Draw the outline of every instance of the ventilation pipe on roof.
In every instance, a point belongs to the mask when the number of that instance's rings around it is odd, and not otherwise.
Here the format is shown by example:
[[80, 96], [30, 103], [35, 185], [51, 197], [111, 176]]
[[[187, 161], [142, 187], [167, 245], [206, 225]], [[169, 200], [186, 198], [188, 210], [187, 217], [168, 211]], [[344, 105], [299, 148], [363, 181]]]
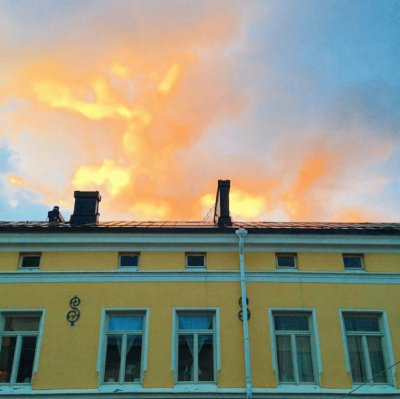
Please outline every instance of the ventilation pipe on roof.
[[99, 215], [98, 211], [99, 205], [101, 198], [99, 191], [75, 191], [74, 194], [75, 201], [74, 210], [73, 214], [71, 216], [70, 223], [76, 225], [90, 223], [98, 223]]
[[240, 228], [235, 232], [239, 239], [240, 272], [241, 290], [241, 295], [243, 330], [244, 344], [245, 366], [246, 390], [246, 399], [252, 399], [252, 388], [251, 369], [250, 346], [249, 336], [248, 321], [247, 295], [246, 288], [245, 262], [244, 261], [244, 244], [245, 238], [248, 234], [247, 230]]
[[53, 210], [52, 210], [48, 212], [48, 221], [51, 223], [61, 223], [65, 222], [65, 221], [62, 215], [59, 210], [59, 207], [54, 205]]
[[216, 197], [214, 213], [214, 223], [218, 223], [218, 227], [232, 226], [232, 221], [230, 215], [229, 198], [230, 184], [230, 180], [218, 180], [218, 187]]

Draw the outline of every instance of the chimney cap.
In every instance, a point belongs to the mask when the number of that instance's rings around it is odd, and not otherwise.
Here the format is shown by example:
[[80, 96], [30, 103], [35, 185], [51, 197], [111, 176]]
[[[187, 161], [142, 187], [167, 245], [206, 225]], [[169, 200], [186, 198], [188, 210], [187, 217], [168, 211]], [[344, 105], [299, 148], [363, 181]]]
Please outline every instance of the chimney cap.
[[74, 198], [95, 198], [99, 201], [101, 201], [101, 196], [99, 191], [74, 191]]

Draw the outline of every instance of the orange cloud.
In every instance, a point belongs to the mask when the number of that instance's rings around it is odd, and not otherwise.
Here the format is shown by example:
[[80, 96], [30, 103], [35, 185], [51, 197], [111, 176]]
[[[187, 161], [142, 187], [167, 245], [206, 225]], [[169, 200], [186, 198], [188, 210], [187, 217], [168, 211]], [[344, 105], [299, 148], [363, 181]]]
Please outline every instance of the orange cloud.
[[[4, 109], [0, 125], [0, 134], [8, 139], [12, 148], [18, 149], [18, 160], [15, 173], [3, 175], [15, 198], [25, 189], [37, 193], [40, 200], [49, 205], [59, 203], [72, 210], [73, 190], [100, 190], [103, 198], [101, 205], [102, 219], [202, 219], [214, 204], [216, 180], [220, 178], [232, 178], [231, 209], [233, 218], [250, 219], [269, 219], [275, 216], [291, 220], [324, 220], [337, 217], [339, 205], [333, 203], [332, 198], [346, 193], [354, 178], [353, 173], [364, 160], [366, 151], [373, 159], [379, 150], [357, 138], [351, 146], [344, 148], [345, 139], [330, 139], [336, 132], [314, 132], [306, 139], [299, 139], [310, 133], [300, 127], [296, 141], [287, 139], [293, 132], [284, 132], [286, 137], [278, 138], [269, 126], [257, 126], [257, 134], [251, 133], [252, 123], [246, 114], [240, 141], [223, 125], [228, 121], [236, 124], [248, 104], [249, 77], [242, 79], [241, 68], [236, 68], [237, 47], [243, 44], [243, 17], [239, 3], [223, 2], [180, 2], [180, 14], [167, 2], [160, 2], [165, 24], [142, 2], [135, 5], [123, 1], [127, 15], [135, 11], [135, 24], [120, 14], [117, 24], [105, 24], [103, 19], [79, 25], [79, 29], [61, 29], [56, 38], [48, 38], [38, 47], [34, 41], [12, 61], [6, 56], [0, 70], [0, 83], [7, 81], [0, 93], [0, 111]], [[254, 141], [261, 155], [244, 157], [240, 152], [242, 141]], [[369, 217], [348, 212], [339, 216], [346, 220]], [[212, 134], [225, 134], [222, 140], [208, 140]], [[275, 152], [267, 150], [269, 145], [284, 148]], [[97, 10], [91, 9], [87, 13], [96, 20]], [[257, 71], [266, 72], [263, 64]], [[0, 36], [0, 51], [4, 40]]]

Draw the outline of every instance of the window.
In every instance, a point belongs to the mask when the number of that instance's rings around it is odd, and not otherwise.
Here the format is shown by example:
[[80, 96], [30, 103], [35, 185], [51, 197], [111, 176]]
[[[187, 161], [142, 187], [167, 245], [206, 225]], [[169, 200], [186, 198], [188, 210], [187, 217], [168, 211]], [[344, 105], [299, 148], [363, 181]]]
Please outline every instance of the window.
[[20, 256], [20, 267], [23, 268], [39, 268], [41, 256], [41, 253], [21, 253]]
[[119, 256], [119, 266], [125, 268], [125, 267], [130, 268], [138, 268], [139, 264], [139, 253], [120, 253]]
[[205, 268], [205, 260], [206, 256], [205, 253], [186, 253], [186, 267], [189, 268]]
[[316, 366], [314, 342], [312, 327], [311, 314], [301, 312], [297, 313], [279, 312], [273, 312], [273, 318], [276, 349], [276, 354], [279, 382], [282, 383], [305, 384], [311, 384], [316, 382], [315, 372]]
[[4, 312], [0, 314], [0, 384], [23, 384], [31, 383], [31, 381], [38, 339], [41, 315], [40, 313], [12, 313]]
[[183, 382], [199, 383], [206, 382], [215, 382], [215, 313], [199, 313], [179, 313], [177, 316], [177, 360], [177, 382]]
[[276, 256], [276, 262], [277, 268], [281, 268], [294, 269], [296, 268], [296, 254], [282, 253], [277, 253]]
[[123, 312], [109, 312], [106, 317], [105, 344], [104, 375], [103, 379], [105, 383], [120, 383], [118, 384], [140, 382], [142, 373], [142, 367], [144, 332], [144, 322], [145, 314], [140, 312], [139, 313]]
[[352, 269], [356, 270], [359, 269], [359, 270], [363, 269], [363, 256], [359, 254], [343, 254], [343, 261], [345, 270]]
[[387, 352], [385, 349], [385, 342], [381, 324], [381, 315], [376, 313], [364, 313], [360, 314], [354, 313], [344, 313], [343, 317], [347, 348], [353, 382], [357, 384], [366, 382], [371, 380], [371, 383], [388, 383], [388, 374], [385, 370], [387, 366]]

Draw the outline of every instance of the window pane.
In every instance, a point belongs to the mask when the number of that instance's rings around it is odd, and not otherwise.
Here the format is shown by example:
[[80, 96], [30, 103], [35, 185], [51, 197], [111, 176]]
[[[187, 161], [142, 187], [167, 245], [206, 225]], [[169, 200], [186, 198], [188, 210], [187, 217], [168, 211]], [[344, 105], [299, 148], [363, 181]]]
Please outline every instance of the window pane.
[[187, 255], [187, 266], [190, 267], [204, 267], [205, 265], [205, 256], [203, 255]]
[[277, 255], [277, 265], [280, 267], [292, 267], [294, 268], [296, 266], [295, 261], [295, 256], [293, 255]]
[[208, 334], [206, 335], [198, 335], [198, 379], [200, 381], [214, 381], [214, 366], [213, 343], [213, 335]]
[[121, 255], [120, 258], [120, 266], [125, 267], [138, 267], [138, 263], [139, 257], [138, 255]]
[[275, 330], [297, 331], [307, 331], [309, 330], [308, 321], [308, 317], [306, 316], [276, 316], [274, 317], [275, 323]]
[[295, 382], [294, 375], [292, 359], [291, 339], [290, 336], [276, 336], [277, 352], [278, 365], [279, 381], [281, 382]]
[[38, 331], [39, 327], [40, 317], [36, 316], [5, 316], [5, 331]]
[[0, 361], [0, 383], [5, 383], [10, 382], [12, 368], [15, 349], [16, 343], [16, 337], [0, 337], [1, 342]]
[[206, 330], [213, 329], [213, 315], [199, 315], [195, 316], [191, 315], [179, 315], [179, 329], [184, 330]]
[[353, 382], [357, 383], [361, 383], [366, 381], [366, 375], [364, 359], [362, 351], [362, 336], [349, 336], [347, 339], [351, 368]]
[[34, 267], [39, 267], [40, 261], [40, 257], [39, 255], [37, 256], [23, 256], [22, 259], [21, 267], [25, 267], [29, 268]]
[[379, 322], [378, 317], [374, 316], [355, 316], [351, 317], [349, 316], [345, 316], [345, 325], [346, 331], [371, 331], [378, 332], [380, 331], [379, 326]]
[[105, 382], [119, 382], [119, 374], [121, 359], [122, 336], [108, 336], [107, 339], [107, 346], [105, 366], [104, 379]]
[[314, 382], [313, 368], [312, 359], [310, 337], [308, 336], [297, 336], [296, 339], [297, 355], [297, 359], [299, 378], [299, 382]]
[[122, 331], [143, 330], [143, 316], [130, 316], [109, 316], [109, 320], [108, 331]]
[[22, 345], [20, 357], [19, 362], [17, 378], [16, 383], [30, 383], [31, 381], [33, 365], [35, 353], [37, 337], [22, 337]]
[[343, 255], [343, 257], [344, 267], [346, 268], [363, 269], [362, 258], [361, 256], [347, 256]]
[[142, 335], [136, 335], [132, 336], [127, 336], [127, 348], [125, 372], [125, 382], [141, 381], [140, 380], [141, 357], [142, 349]]
[[387, 383], [387, 375], [385, 371], [385, 366], [382, 349], [382, 343], [380, 337], [367, 337], [368, 347], [371, 366], [372, 375], [374, 376], [374, 383]]
[[193, 359], [193, 335], [179, 335], [178, 360], [178, 381], [194, 381]]

